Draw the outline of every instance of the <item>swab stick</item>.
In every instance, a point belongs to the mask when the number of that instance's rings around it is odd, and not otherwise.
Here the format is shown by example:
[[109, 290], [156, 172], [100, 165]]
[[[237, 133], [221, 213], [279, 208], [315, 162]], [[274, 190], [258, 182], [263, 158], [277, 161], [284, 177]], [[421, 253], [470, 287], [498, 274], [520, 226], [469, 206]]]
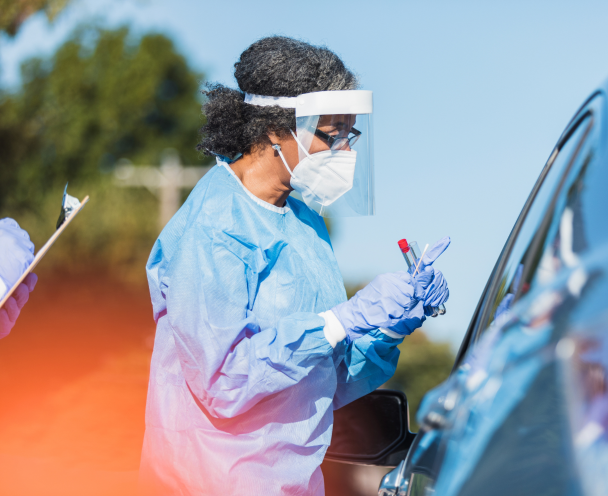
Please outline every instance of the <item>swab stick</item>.
[[416, 266], [416, 271], [415, 269], [414, 278], [418, 272], [422, 259], [424, 256], [429, 246], [427, 243], [422, 254]]

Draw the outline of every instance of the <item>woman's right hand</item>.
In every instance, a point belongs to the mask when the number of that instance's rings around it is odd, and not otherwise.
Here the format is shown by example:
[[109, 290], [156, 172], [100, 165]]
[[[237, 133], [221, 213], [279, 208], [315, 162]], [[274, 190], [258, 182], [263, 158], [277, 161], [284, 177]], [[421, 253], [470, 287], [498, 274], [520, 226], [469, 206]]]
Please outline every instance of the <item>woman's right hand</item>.
[[379, 275], [349, 300], [334, 307], [331, 311], [337, 318], [344, 328], [349, 339], [353, 340], [376, 328], [387, 328], [401, 335], [407, 335], [420, 327], [425, 318], [423, 306], [425, 292], [422, 286], [406, 271]]

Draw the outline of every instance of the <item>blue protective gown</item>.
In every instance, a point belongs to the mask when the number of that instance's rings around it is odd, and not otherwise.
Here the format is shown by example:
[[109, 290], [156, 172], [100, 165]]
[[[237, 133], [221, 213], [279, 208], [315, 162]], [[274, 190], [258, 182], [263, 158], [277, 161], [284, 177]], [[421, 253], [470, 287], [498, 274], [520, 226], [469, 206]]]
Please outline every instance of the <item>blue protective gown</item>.
[[220, 164], [206, 174], [158, 238], [149, 259], [147, 270], [157, 330], [152, 358], [140, 476], [144, 492], [155, 494], [238, 495], [324, 495], [323, 478], [319, 467], [331, 439], [334, 410], [370, 392], [393, 375], [398, 359], [397, 341], [376, 330], [348, 345], [343, 341], [333, 349], [323, 334], [324, 319], [318, 315], [346, 299], [344, 286], [323, 219], [303, 203], [290, 197], [282, 209], [266, 203], [249, 193], [226, 164]]

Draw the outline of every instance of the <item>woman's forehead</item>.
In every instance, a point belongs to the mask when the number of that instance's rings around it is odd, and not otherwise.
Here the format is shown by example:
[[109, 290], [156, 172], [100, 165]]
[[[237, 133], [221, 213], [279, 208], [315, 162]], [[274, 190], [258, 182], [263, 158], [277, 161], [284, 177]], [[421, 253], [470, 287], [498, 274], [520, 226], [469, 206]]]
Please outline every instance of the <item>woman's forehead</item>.
[[341, 127], [346, 127], [350, 128], [355, 124], [356, 118], [356, 114], [333, 114], [329, 115], [324, 115], [320, 116], [319, 120], [318, 127], [330, 126]]

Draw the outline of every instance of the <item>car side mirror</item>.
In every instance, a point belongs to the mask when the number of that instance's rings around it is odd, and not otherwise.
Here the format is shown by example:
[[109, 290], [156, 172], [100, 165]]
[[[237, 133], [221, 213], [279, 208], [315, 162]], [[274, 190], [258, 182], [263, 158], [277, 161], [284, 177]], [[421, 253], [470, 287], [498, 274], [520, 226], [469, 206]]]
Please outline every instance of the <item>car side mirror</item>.
[[381, 389], [372, 392], [365, 396], [356, 400], [334, 412], [334, 424], [331, 444], [327, 450], [325, 458], [332, 461], [369, 465], [386, 466], [396, 466], [403, 460], [415, 436], [409, 429], [409, 415], [407, 399], [404, 393], [399, 391]]

